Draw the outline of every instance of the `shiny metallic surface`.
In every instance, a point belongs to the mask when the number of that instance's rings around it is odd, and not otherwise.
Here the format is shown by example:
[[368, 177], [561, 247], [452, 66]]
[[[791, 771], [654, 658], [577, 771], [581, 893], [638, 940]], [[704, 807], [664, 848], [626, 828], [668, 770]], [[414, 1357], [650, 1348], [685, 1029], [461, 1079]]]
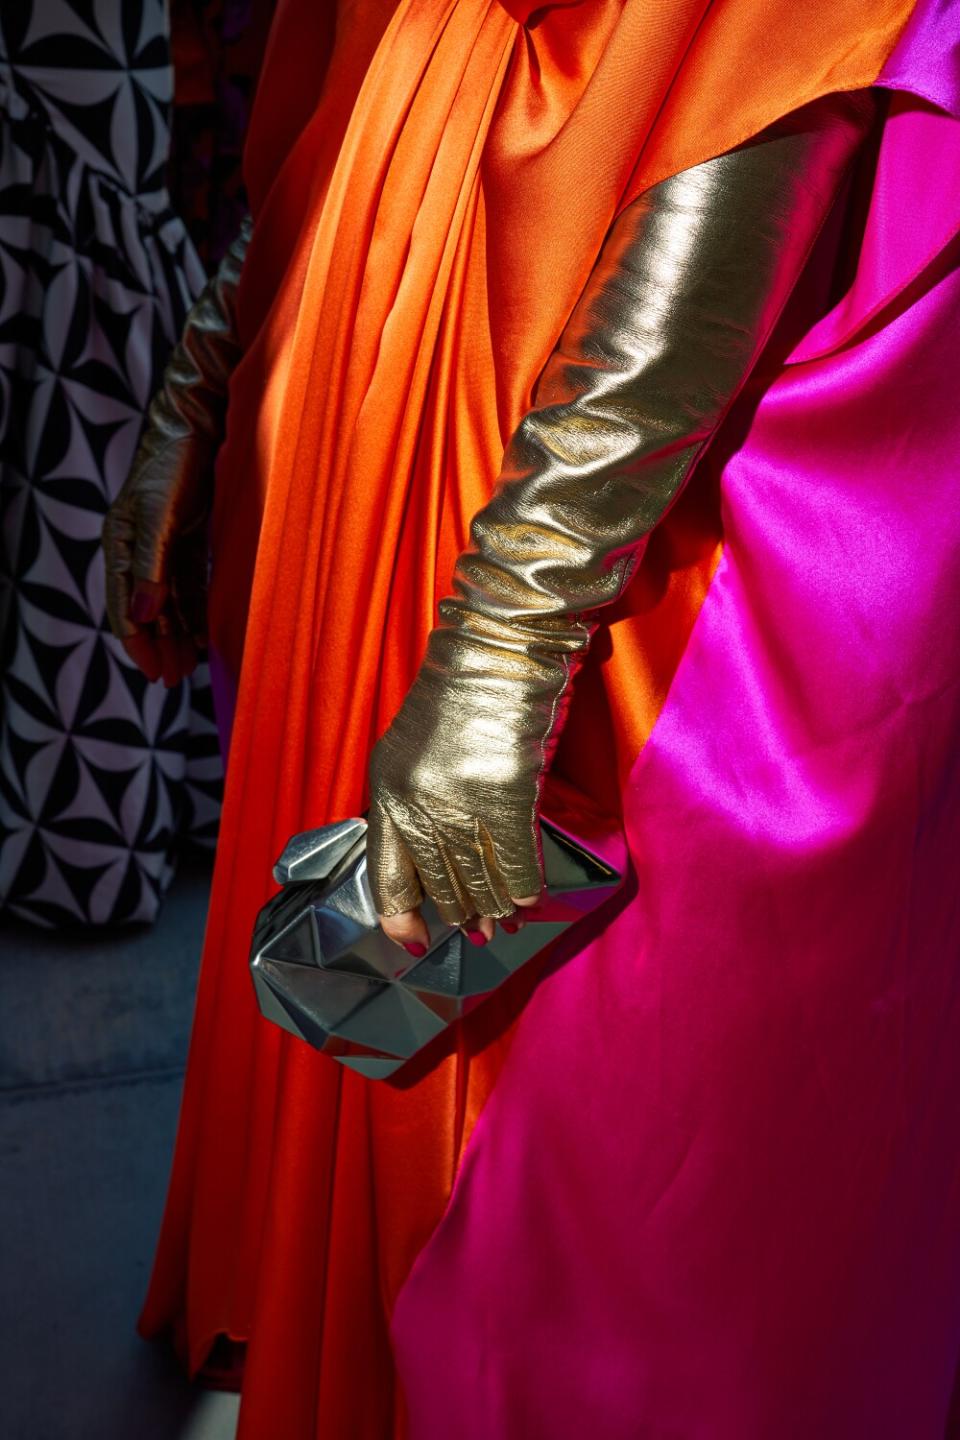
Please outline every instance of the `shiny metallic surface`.
[[470, 945], [461, 931], [444, 922], [430, 900], [422, 907], [431, 942], [425, 958], [414, 958], [387, 938], [379, 927], [368, 875], [363, 820], [346, 821], [292, 838], [283, 854], [312, 856], [312, 878], [291, 880], [261, 911], [255, 928], [250, 962], [260, 1009], [266, 1018], [369, 1078], [385, 1078], [557, 937], [613, 895], [623, 877], [568, 829], [576, 814], [560, 815], [562, 825], [542, 822], [542, 843], [547, 889], [542, 919], [529, 922], [514, 936], [499, 930], [483, 948]]
[[127, 613], [133, 581], [140, 579], [171, 585], [169, 608], [179, 628], [189, 635], [203, 634], [206, 569], [206, 525], [212, 501], [214, 458], [223, 438], [228, 384], [241, 353], [235, 323], [235, 297], [252, 227], [247, 219], [216, 272], [189, 312], [181, 339], [172, 352], [160, 388], [149, 409], [147, 424], [129, 475], [106, 516], [103, 531], [107, 611], [112, 630], [120, 639], [137, 633]]
[[535, 402], [508, 446], [498, 489], [472, 525], [472, 548], [461, 557], [416, 682], [373, 755], [369, 847], [372, 887], [381, 915], [410, 910], [427, 892], [447, 921], [510, 914], [514, 900], [540, 891], [536, 820], [541, 784], [565, 716], [572, 680], [598, 622], [597, 611], [617, 599], [638, 564], [650, 532], [671, 506], [750, 372], [800, 272], [873, 112], [870, 98], [834, 95], [799, 112], [741, 148], [663, 181], [630, 205], [615, 223], [593, 273], [539, 384]]
[[326, 879], [337, 865], [366, 834], [366, 822], [361, 819], [350, 819], [310, 831], [304, 832], [291, 838], [275, 865], [273, 873], [278, 883], [285, 885], [295, 881]]

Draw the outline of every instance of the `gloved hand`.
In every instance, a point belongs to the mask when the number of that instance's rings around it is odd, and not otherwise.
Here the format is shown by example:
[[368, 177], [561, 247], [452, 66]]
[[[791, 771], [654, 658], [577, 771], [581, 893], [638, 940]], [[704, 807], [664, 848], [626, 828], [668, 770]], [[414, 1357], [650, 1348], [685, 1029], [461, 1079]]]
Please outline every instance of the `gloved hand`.
[[235, 297], [251, 229], [247, 220], [217, 270], [189, 312], [182, 337], [171, 354], [160, 389], [150, 407], [147, 424], [128, 477], [106, 515], [103, 532], [106, 578], [106, 605], [111, 628], [149, 679], [172, 685], [195, 668], [198, 648], [205, 640], [205, 601], [207, 562], [207, 524], [212, 502], [214, 461], [223, 438], [229, 380], [241, 352], [236, 332]]
[[629, 581], [651, 531], [672, 504], [749, 374], [805, 262], [874, 110], [870, 96], [832, 96], [806, 107], [743, 147], [661, 182], [631, 204], [614, 224], [597, 265], [539, 384], [535, 403], [509, 444], [497, 491], [472, 524], [472, 548], [462, 555], [418, 674], [395, 720], [373, 750], [368, 858], [374, 896], [387, 933], [415, 947], [427, 939], [417, 908], [425, 890], [448, 921], [491, 936], [493, 917], [505, 917], [542, 888], [537, 823], [538, 797], [566, 712], [573, 680], [603, 607], [615, 601]]

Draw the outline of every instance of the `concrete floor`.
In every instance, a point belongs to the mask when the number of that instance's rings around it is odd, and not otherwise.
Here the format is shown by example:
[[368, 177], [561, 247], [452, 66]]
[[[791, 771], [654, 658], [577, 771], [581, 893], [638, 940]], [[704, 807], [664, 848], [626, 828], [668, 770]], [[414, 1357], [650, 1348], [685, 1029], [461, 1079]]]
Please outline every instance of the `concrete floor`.
[[156, 927], [98, 936], [51, 935], [7, 919], [0, 921], [0, 1436], [5, 1440], [228, 1440], [235, 1435], [238, 1398], [189, 1386], [167, 1349], [140, 1341], [133, 1329], [149, 1272], [172, 1148], [209, 881], [208, 869], [196, 864], [181, 869]]

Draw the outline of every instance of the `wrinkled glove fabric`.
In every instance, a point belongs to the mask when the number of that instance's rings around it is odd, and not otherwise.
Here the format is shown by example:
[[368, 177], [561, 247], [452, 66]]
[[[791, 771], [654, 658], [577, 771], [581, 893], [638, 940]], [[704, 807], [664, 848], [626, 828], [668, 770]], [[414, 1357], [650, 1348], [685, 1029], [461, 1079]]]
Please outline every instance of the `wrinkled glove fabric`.
[[128, 614], [135, 581], [147, 580], [168, 586], [167, 618], [174, 628], [193, 638], [203, 634], [205, 626], [206, 530], [212, 499], [214, 460], [223, 438], [229, 379], [241, 355], [236, 329], [236, 293], [251, 231], [248, 219], [188, 315], [183, 334], [170, 356], [161, 387], [150, 405], [147, 423], [128, 478], [106, 516], [103, 532], [107, 612], [112, 631], [121, 639], [137, 631]]
[[681, 173], [650, 189], [620, 214], [537, 389], [534, 405], [511, 438], [494, 498], [473, 520], [470, 549], [462, 555], [417, 677], [394, 721], [375, 748], [371, 762], [370, 875], [379, 912], [387, 916], [414, 908], [427, 891], [449, 923], [511, 913], [514, 899], [538, 894], [541, 884], [537, 818], [540, 791], [569, 703], [571, 684], [604, 607], [616, 600], [634, 572], [651, 531], [673, 503], [752, 369], [788, 297], [872, 117], [872, 98], [862, 95], [827, 98], [803, 109], [741, 148]]

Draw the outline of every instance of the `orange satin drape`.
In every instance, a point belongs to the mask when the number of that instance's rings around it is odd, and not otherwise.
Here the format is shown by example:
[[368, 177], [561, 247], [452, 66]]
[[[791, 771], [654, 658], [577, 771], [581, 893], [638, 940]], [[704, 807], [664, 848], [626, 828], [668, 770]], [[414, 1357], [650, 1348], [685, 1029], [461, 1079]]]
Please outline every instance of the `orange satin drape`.
[[[324, 31], [313, 0], [285, 0], [267, 61], [247, 162], [257, 220], [240, 302], [247, 354], [233, 381], [228, 437], [219, 463], [210, 630], [220, 653], [242, 673], [176, 1165], [143, 1328], [174, 1327], [194, 1367], [220, 1332], [250, 1339], [240, 1437], [387, 1437], [402, 1428], [386, 1328], [394, 1296], [444, 1207], [463, 1145], [494, 1079], [524, 985], [488, 1005], [395, 1087], [367, 1083], [258, 1020], [245, 964], [254, 913], [270, 892], [270, 865], [290, 833], [363, 807], [367, 752], [409, 684], [471, 518], [490, 492], [502, 452], [619, 206], [666, 174], [725, 150], [820, 93], [872, 83], [909, 13], [911, 0], [659, 0], [587, 0], [534, 12], [494, 0], [356, 0]], [[720, 551], [709, 484], [695, 485], [656, 538], [642, 574], [600, 637], [576, 695], [563, 755], [609, 803], [656, 717]], [[323, 85], [303, 62], [304, 38], [323, 46]], [[284, 95], [287, 77], [311, 88], [311, 104]]]

